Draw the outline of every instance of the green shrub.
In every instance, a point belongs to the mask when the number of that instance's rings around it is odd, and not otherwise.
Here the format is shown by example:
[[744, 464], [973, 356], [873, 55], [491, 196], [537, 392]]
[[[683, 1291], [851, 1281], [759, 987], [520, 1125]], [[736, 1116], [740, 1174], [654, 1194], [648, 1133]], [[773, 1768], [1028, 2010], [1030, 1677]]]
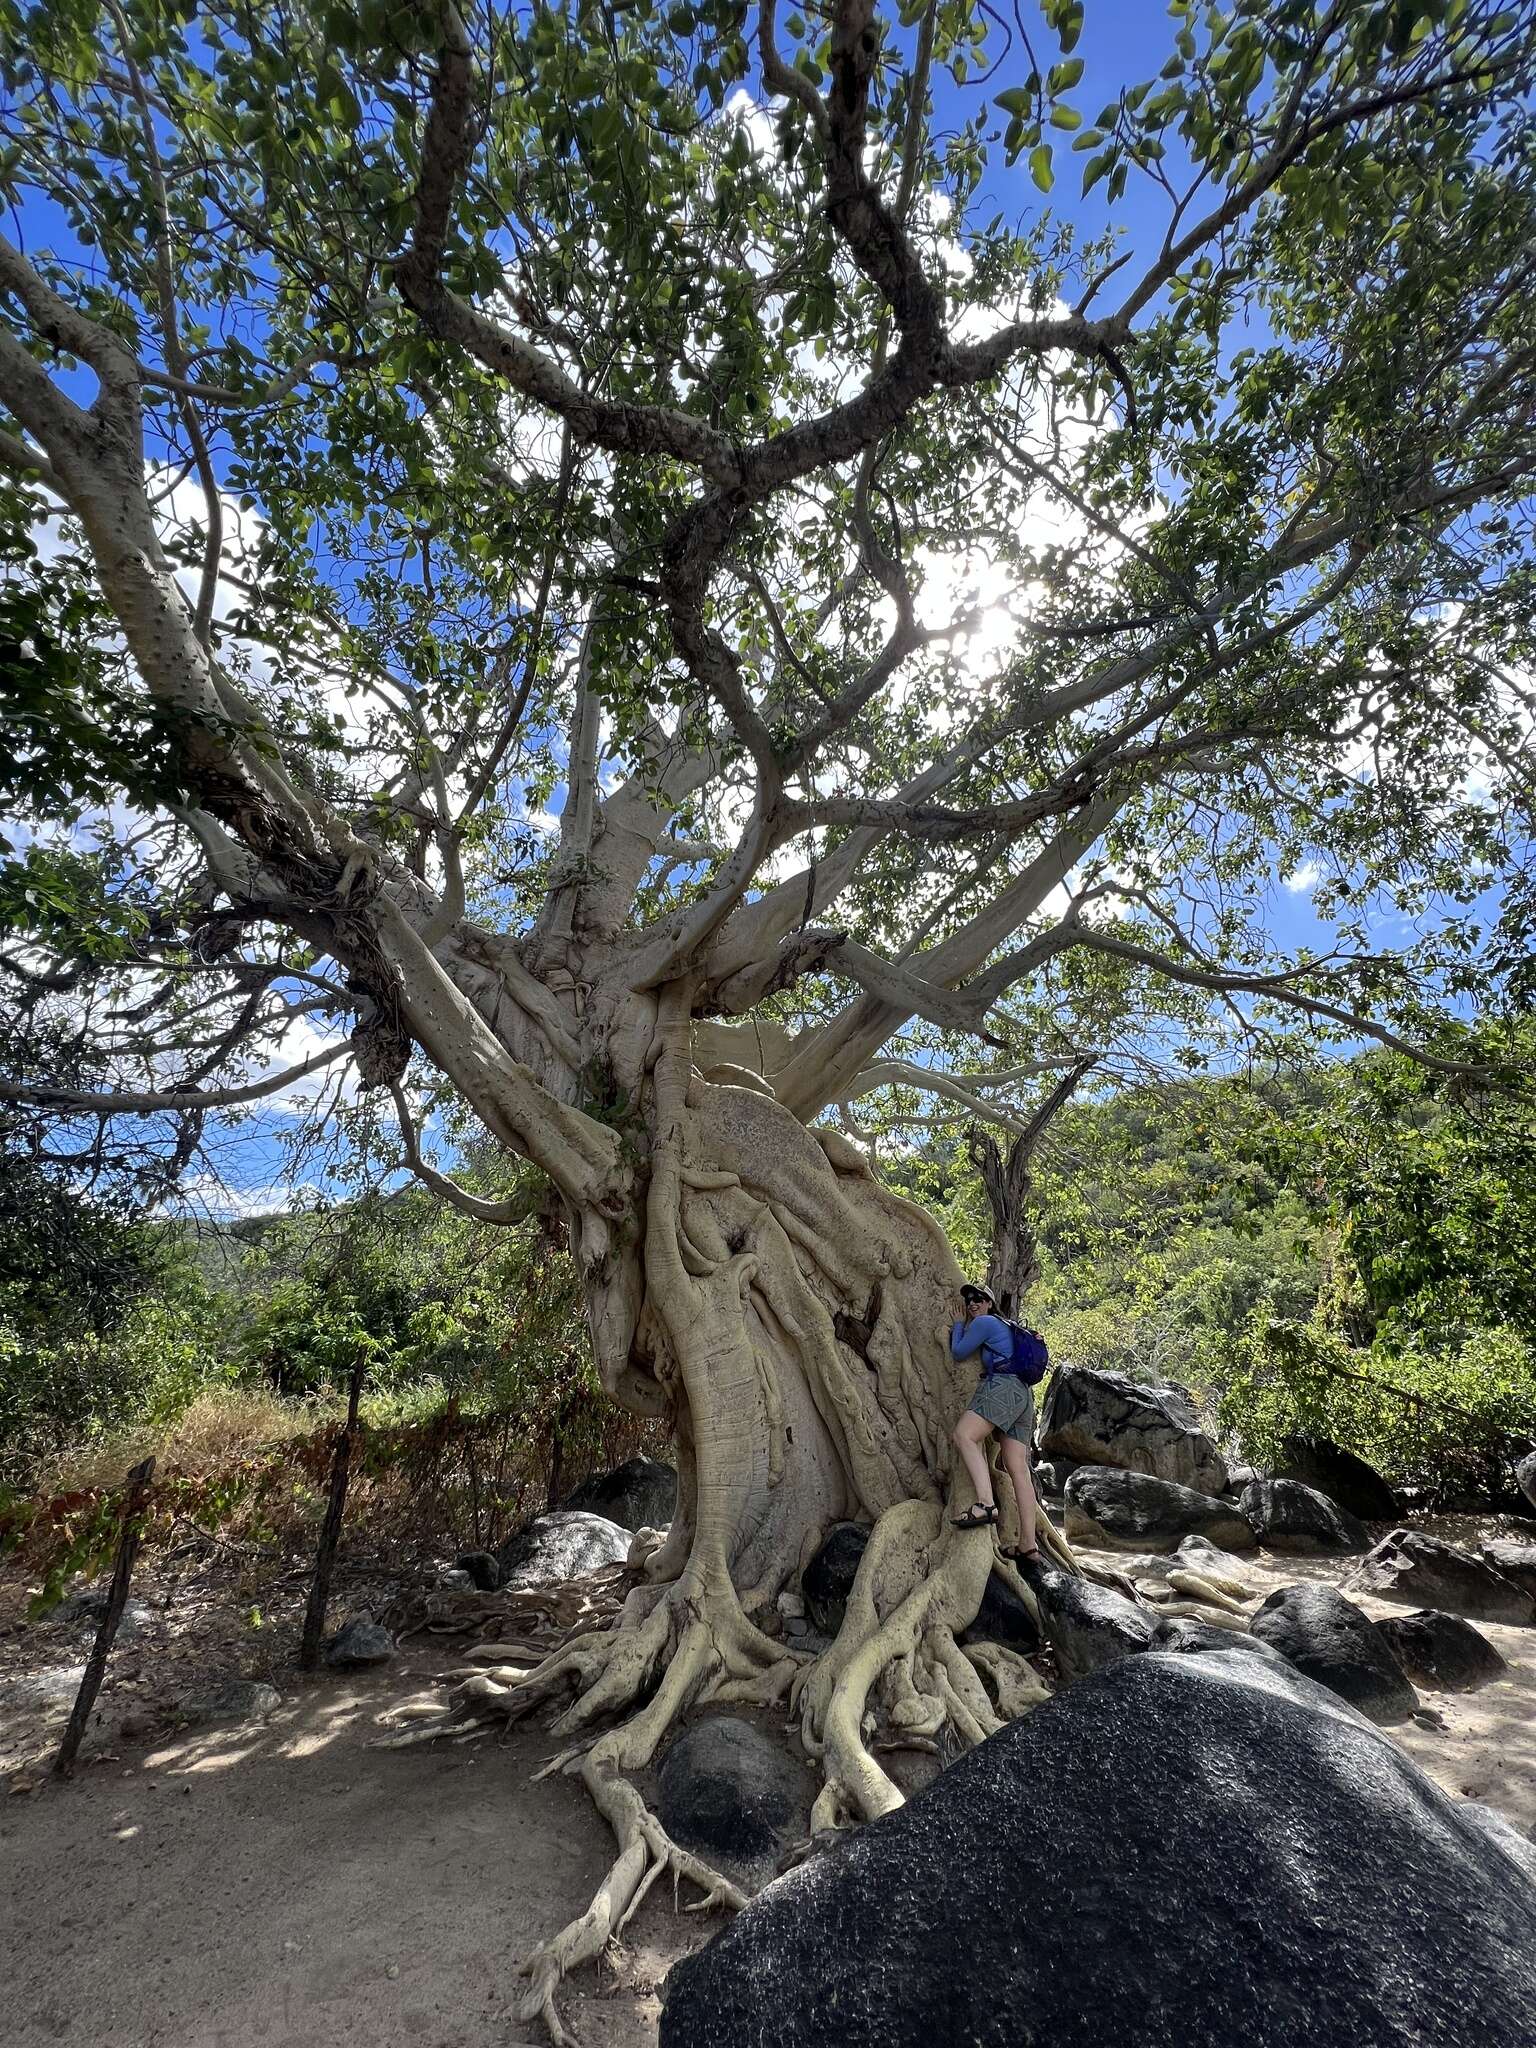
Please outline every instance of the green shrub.
[[1244, 1361], [1221, 1402], [1220, 1421], [1250, 1461], [1267, 1466], [1281, 1461], [1285, 1439], [1300, 1430], [1326, 1436], [1365, 1458], [1393, 1484], [1421, 1486], [1442, 1498], [1495, 1486], [1512, 1453], [1536, 1441], [1536, 1350], [1518, 1333], [1505, 1329], [1470, 1331], [1459, 1345], [1436, 1351], [1420, 1344], [1388, 1354], [1354, 1348], [1338, 1332], [1254, 1316], [1245, 1332]]

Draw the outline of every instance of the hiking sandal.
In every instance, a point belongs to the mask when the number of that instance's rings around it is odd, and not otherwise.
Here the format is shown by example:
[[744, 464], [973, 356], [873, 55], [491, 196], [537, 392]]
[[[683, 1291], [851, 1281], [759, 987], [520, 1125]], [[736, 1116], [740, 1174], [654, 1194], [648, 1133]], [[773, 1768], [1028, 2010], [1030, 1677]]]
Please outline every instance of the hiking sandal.
[[1030, 1561], [1040, 1561], [1041, 1553], [1037, 1546], [1024, 1551], [1016, 1547], [1006, 1547], [999, 1550], [999, 1556], [1004, 1560], [1017, 1565]]
[[951, 1518], [952, 1526], [963, 1530], [990, 1527], [997, 1521], [998, 1510], [995, 1504], [973, 1503], [962, 1515]]

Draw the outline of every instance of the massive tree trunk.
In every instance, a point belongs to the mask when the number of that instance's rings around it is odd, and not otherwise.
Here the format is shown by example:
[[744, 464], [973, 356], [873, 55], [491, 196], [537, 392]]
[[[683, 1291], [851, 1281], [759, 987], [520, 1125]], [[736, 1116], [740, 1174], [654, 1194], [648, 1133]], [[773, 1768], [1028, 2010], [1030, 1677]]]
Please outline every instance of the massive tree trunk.
[[[695, 1879], [711, 1901], [740, 1902], [733, 1887], [669, 1841], [630, 1783], [680, 1717], [705, 1702], [784, 1703], [825, 1775], [812, 1829], [882, 1814], [901, 1798], [873, 1751], [870, 1729], [895, 1742], [974, 1744], [1044, 1695], [1024, 1659], [994, 1645], [959, 1646], [996, 1561], [991, 1532], [955, 1532], [946, 1510], [970, 1499], [949, 1435], [973, 1388], [972, 1370], [951, 1360], [946, 1338], [961, 1278], [944, 1233], [926, 1212], [890, 1193], [846, 1139], [804, 1126], [756, 1075], [708, 1079], [696, 1063], [685, 991], [663, 993], [628, 1136], [639, 1155], [633, 1225], [586, 1265], [592, 1324], [606, 1382], [621, 1399], [673, 1422], [680, 1478], [677, 1518], [649, 1556], [613, 1630], [580, 1638], [534, 1671], [472, 1681], [466, 1699], [477, 1714], [514, 1718], [545, 1702], [559, 1703], [554, 1726], [618, 1837], [619, 1856], [589, 1911], [529, 1959], [525, 2017], [540, 2012], [561, 2040], [552, 1995], [568, 1968], [598, 1953], [663, 1869]], [[775, 1604], [837, 1520], [863, 1521], [874, 1529], [838, 1641], [818, 1656], [779, 1639]]]
[[[617, 793], [573, 884], [554, 889], [533, 932], [514, 941], [465, 919], [461, 879], [437, 897], [357, 818], [329, 810], [242, 733], [249, 709], [194, 634], [126, 461], [103, 482], [52, 414], [38, 411], [70, 479], [101, 572], [152, 695], [185, 723], [202, 804], [186, 813], [220, 888], [244, 917], [277, 918], [339, 964], [366, 1084], [398, 1086], [414, 1043], [508, 1152], [540, 1169], [567, 1208], [603, 1384], [629, 1408], [671, 1420], [681, 1477], [676, 1521], [643, 1563], [615, 1627], [579, 1638], [530, 1673], [496, 1672], [466, 1685], [459, 1709], [509, 1719], [545, 1704], [618, 1841], [618, 1856], [587, 1913], [528, 1959], [525, 2008], [564, 2040], [553, 1997], [566, 1970], [597, 1954], [663, 1870], [692, 1878], [710, 1901], [740, 1902], [737, 1889], [669, 1841], [631, 1782], [681, 1716], [710, 1700], [784, 1704], [825, 1773], [813, 1828], [879, 1815], [901, 1798], [869, 1740], [974, 1744], [1044, 1695], [1028, 1664], [998, 1645], [959, 1646], [995, 1561], [991, 1531], [956, 1532], [945, 1508], [967, 1502], [949, 1435], [973, 1385], [945, 1341], [961, 1276], [937, 1223], [881, 1186], [856, 1148], [807, 1121], [891, 1027], [878, 1003], [821, 1044], [749, 1023], [723, 1062], [716, 1025], [694, 1026], [695, 1011], [739, 1015], [774, 977], [780, 903], [740, 904], [745, 875], [664, 928], [627, 934], [608, 899], [631, 895], [670, 822], [670, 798]], [[776, 1602], [837, 1520], [865, 1521], [873, 1531], [837, 1642], [817, 1655], [774, 1633]], [[1059, 881], [1066, 845], [1052, 846], [1013, 887], [1029, 903]], [[407, 1126], [408, 1158], [429, 1183], [505, 1220], [511, 1207], [468, 1196], [422, 1159]], [[139, 1110], [193, 1099], [149, 1090], [122, 1102]], [[758, 951], [752, 990], [725, 992]]]
[[[108, 76], [73, 63], [27, 94], [23, 175], [108, 232], [75, 279], [0, 239], [0, 469], [78, 520], [105, 601], [175, 761], [166, 889], [140, 962], [170, 1020], [130, 1088], [97, 1092], [0, 1083], [0, 1098], [94, 1115], [196, 1115], [275, 1094], [314, 1064], [207, 1090], [217, 1060], [183, 1020], [205, 974], [240, 1058], [253, 979], [290, 1014], [347, 1017], [361, 1082], [392, 1090], [409, 1170], [478, 1217], [509, 1223], [527, 1208], [465, 1190], [422, 1155], [406, 1083], [414, 1055], [565, 1206], [602, 1380], [615, 1399], [674, 1428], [681, 1488], [671, 1532], [645, 1550], [619, 1620], [525, 1671], [477, 1675], [441, 1727], [550, 1708], [619, 1848], [589, 1911], [529, 1959], [526, 2007], [563, 2040], [553, 1993], [669, 1868], [720, 1900], [740, 1894], [668, 1840], [632, 1784], [678, 1719], [711, 1700], [782, 1703], [825, 1773], [814, 1826], [878, 1815], [898, 1801], [883, 1743], [971, 1744], [1043, 1695], [1027, 1664], [1000, 1647], [960, 1644], [996, 1556], [990, 1532], [952, 1528], [969, 1495], [949, 1435], [972, 1386], [945, 1343], [960, 1276], [942, 1232], [814, 1119], [877, 1086], [871, 1067], [915, 1019], [1009, 1052], [1030, 1027], [987, 1028], [1009, 990], [1037, 986], [1069, 951], [1188, 992], [1274, 1004], [1404, 1049], [1357, 1007], [1364, 957], [1222, 964], [1227, 871], [1162, 889], [1106, 835], [1193, 848], [1226, 789], [1248, 821], [1255, 766], [1296, 751], [1295, 819], [1314, 818], [1348, 747], [1399, 725], [1425, 761], [1459, 760], [1470, 725], [1459, 690], [1509, 638], [1495, 580], [1484, 646], [1448, 522], [1528, 489], [1532, 405], [1525, 333], [1504, 319], [1525, 280], [1515, 213], [1484, 206], [1461, 290], [1431, 240], [1336, 321], [1328, 295], [1356, 261], [1341, 242], [1316, 274], [1334, 354], [1306, 346], [1294, 406], [1276, 407], [1261, 363], [1198, 423], [1167, 384], [1166, 291], [1190, 264], [1220, 322], [1240, 317], [1274, 252], [1256, 209], [1296, 205], [1294, 245], [1317, 241], [1316, 177], [1291, 177], [1316, 144], [1483, 150], [1485, 75], [1525, 120], [1518, 26], [1453, 26], [1374, 70], [1345, 8], [1299, 58], [1280, 48], [1264, 149], [1238, 182], [1210, 155], [1177, 205], [1178, 232], [1089, 312], [1124, 258], [1085, 278], [1077, 311], [1030, 312], [1045, 274], [941, 263], [918, 183], [948, 175], [928, 133], [930, 33], [899, 91], [871, 95], [896, 49], [866, 0], [842, 1], [800, 38], [830, 32], [824, 92], [782, 50], [773, 6], [758, 9], [756, 88], [821, 177], [738, 178], [733, 110], [695, 130], [685, 170], [642, 94], [633, 134], [659, 181], [633, 188], [626, 151], [534, 147], [515, 25], [447, 5], [399, 74], [426, 117], [392, 172], [352, 192], [347, 237], [310, 246], [314, 198], [359, 168], [327, 133], [266, 163], [209, 150], [209, 105], [248, 119], [246, 67], [190, 85], [203, 53], [124, 30]], [[839, 1517], [873, 1529], [837, 1641], [815, 1653], [779, 1638], [775, 1602]], [[936, 566], [982, 551], [1032, 616], [986, 677]], [[1237, 531], [1221, 490], [1146, 523], [1147, 476], [1211, 471], [1232, 405], [1265, 417]], [[1318, 847], [1417, 874], [1441, 829], [1433, 802], [1384, 825], [1369, 787]], [[1445, 344], [1357, 418], [1350, 401], [1398, 303], [1430, 303]], [[1075, 1064], [996, 1165], [997, 1273], [1006, 1306], [1033, 1140], [1085, 1067]], [[329, 532], [388, 477], [381, 530], [287, 595], [298, 509]], [[220, 554], [229, 477], [274, 514], [272, 591]], [[309, 727], [335, 667], [375, 704], [338, 757]], [[188, 443], [204, 494], [197, 600], [176, 582], [200, 526], [163, 509]], [[983, 1112], [1007, 1072], [902, 1068], [893, 1074]], [[850, 312], [824, 383], [801, 363], [828, 285]], [[585, 194], [621, 208], [626, 228], [589, 293]], [[514, 826], [554, 780], [567, 785], [556, 855]], [[182, 335], [221, 296], [225, 387]], [[656, 248], [733, 290], [656, 296]], [[740, 344], [763, 385], [760, 431], [724, 400]], [[817, 976], [792, 1039], [756, 1009]], [[215, 619], [222, 574], [237, 567], [252, 640]], [[107, 91], [140, 116], [136, 145], [117, 118], [81, 153]], [[272, 631], [280, 658], [271, 688], [239, 656]], [[1040, 539], [1039, 507], [1085, 521], [1065, 548]], [[1492, 759], [1519, 750], [1504, 707], [1484, 716]], [[534, 457], [537, 423], [560, 423], [558, 481]], [[270, 382], [252, 383], [246, 331], [277, 345]], [[1092, 1044], [1115, 999], [1085, 976]], [[1391, 586], [1389, 612], [1362, 637], [1358, 605]], [[320, 365], [313, 420], [284, 406]], [[1225, 189], [1204, 213], [1186, 209], [1214, 168]], [[1364, 642], [1410, 651], [1382, 678]], [[292, 64], [330, 35], [305, 15]], [[1106, 378], [1123, 393], [1122, 433], [1096, 393]], [[362, 100], [392, 75], [358, 55]], [[1371, 231], [1393, 247], [1390, 179]], [[667, 241], [651, 241], [646, 209], [665, 200]], [[1454, 615], [1462, 651], [1421, 627]], [[953, 715], [923, 737], [928, 696]], [[416, 567], [366, 594], [385, 562]]]

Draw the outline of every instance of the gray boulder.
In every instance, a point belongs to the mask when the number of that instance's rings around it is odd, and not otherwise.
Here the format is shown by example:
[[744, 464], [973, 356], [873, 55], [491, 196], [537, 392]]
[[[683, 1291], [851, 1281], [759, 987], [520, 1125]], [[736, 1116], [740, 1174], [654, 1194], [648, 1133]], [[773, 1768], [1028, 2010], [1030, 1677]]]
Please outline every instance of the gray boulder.
[[1519, 1865], [1402, 1753], [1330, 1695], [1253, 1657], [1152, 1654], [1123, 1658], [973, 1749], [903, 1807], [859, 1829], [769, 1886], [702, 1951], [676, 1965], [666, 1981], [659, 2048], [1013, 2048], [1028, 2042], [1080, 2048], [1528, 2048], [1536, 1992], [1536, 1891]]
[[1041, 1413], [1039, 1444], [1046, 1458], [1063, 1457], [1160, 1478], [1210, 1494], [1220, 1494], [1228, 1483], [1227, 1466], [1216, 1446], [1199, 1428], [1193, 1404], [1184, 1389], [1144, 1386], [1123, 1375], [1067, 1366], [1056, 1369]]
[[529, 1588], [550, 1585], [627, 1559], [632, 1533], [611, 1520], [581, 1511], [557, 1510], [539, 1516], [509, 1540], [499, 1554], [503, 1588]]
[[834, 1525], [801, 1575], [801, 1588], [808, 1616], [816, 1629], [827, 1635], [835, 1635], [842, 1625], [846, 1604], [871, 1533], [867, 1525], [844, 1521]]
[[1177, 1546], [1177, 1555], [1180, 1565], [1191, 1570], [1228, 1576], [1241, 1573], [1242, 1560], [1204, 1536], [1193, 1534], [1183, 1538]]
[[1040, 1647], [1041, 1635], [1030, 1609], [999, 1570], [990, 1573], [976, 1618], [960, 1635], [961, 1644], [988, 1640], [1025, 1653]]
[[1515, 1481], [1528, 1500], [1536, 1508], [1536, 1449], [1516, 1463], [1514, 1470]]
[[1465, 1799], [1458, 1808], [1462, 1816], [1480, 1830], [1501, 1853], [1515, 1863], [1536, 1883], [1536, 1842], [1505, 1814], [1480, 1802]]
[[1398, 1528], [1374, 1547], [1347, 1581], [1348, 1590], [1417, 1607], [1430, 1607], [1480, 1620], [1513, 1625], [1536, 1625], [1536, 1602], [1519, 1585], [1473, 1554], [1420, 1531]]
[[0, 1726], [10, 1713], [42, 1712], [50, 1715], [67, 1713], [74, 1703], [88, 1666], [82, 1663], [24, 1673], [0, 1682]]
[[1483, 1559], [1532, 1598], [1536, 1600], [1536, 1543], [1499, 1539], [1484, 1543], [1480, 1549]]
[[1339, 1696], [1377, 1723], [1388, 1724], [1406, 1719], [1418, 1705], [1416, 1693], [1391, 1648], [1364, 1613], [1331, 1587], [1309, 1583], [1279, 1589], [1263, 1602], [1249, 1625], [1252, 1636], [1283, 1654], [1305, 1676]]
[[1059, 1498], [1070, 1475], [1080, 1461], [1059, 1458], [1038, 1460], [1034, 1465], [1033, 1474], [1037, 1494], [1042, 1498], [1053, 1499]]
[[1064, 1682], [1072, 1683], [1124, 1657], [1147, 1649], [1156, 1627], [1156, 1617], [1148, 1609], [1124, 1595], [1039, 1559], [1018, 1567], [1040, 1606], [1043, 1626], [1055, 1656], [1058, 1672]]
[[264, 1720], [281, 1705], [281, 1695], [270, 1685], [255, 1681], [231, 1679], [209, 1693], [190, 1697], [182, 1702], [180, 1713], [188, 1720], [240, 1722]]
[[496, 1591], [501, 1583], [501, 1568], [497, 1557], [489, 1551], [477, 1550], [459, 1555], [455, 1561], [455, 1569], [463, 1572], [475, 1589], [483, 1591]]
[[808, 1821], [812, 1786], [807, 1770], [752, 1724], [733, 1716], [714, 1716], [687, 1728], [671, 1745], [659, 1774], [658, 1805], [663, 1828], [680, 1845], [747, 1861], [772, 1853], [791, 1830], [803, 1833]]
[[1148, 1647], [1155, 1651], [1179, 1654], [1241, 1655], [1261, 1660], [1284, 1672], [1295, 1670], [1287, 1658], [1269, 1644], [1243, 1630], [1223, 1628], [1184, 1617], [1168, 1617], [1157, 1623]]
[[562, 1504], [564, 1509], [591, 1513], [618, 1524], [632, 1532], [645, 1527], [663, 1529], [672, 1522], [676, 1510], [677, 1476], [674, 1467], [642, 1454], [607, 1472], [589, 1477], [578, 1485]]
[[1361, 1522], [1322, 1493], [1297, 1481], [1260, 1477], [1252, 1481], [1241, 1493], [1239, 1507], [1256, 1532], [1261, 1547], [1283, 1552], [1317, 1554], [1363, 1552], [1369, 1547], [1369, 1535]]
[[1251, 1525], [1233, 1504], [1172, 1482], [1129, 1471], [1085, 1465], [1074, 1473], [1065, 1488], [1067, 1539], [1127, 1550], [1173, 1550], [1187, 1535], [1200, 1534], [1227, 1550], [1253, 1550], [1257, 1542]]
[[1471, 1691], [1500, 1676], [1509, 1666], [1497, 1649], [1468, 1622], [1458, 1616], [1428, 1609], [1382, 1619], [1373, 1624], [1409, 1678], [1416, 1684], [1435, 1690]]
[[396, 1645], [388, 1630], [373, 1621], [370, 1615], [362, 1614], [346, 1623], [324, 1646], [324, 1661], [335, 1669], [356, 1669], [377, 1666], [390, 1661], [397, 1653]]
[[[110, 1589], [81, 1590], [62, 1601], [51, 1617], [69, 1627], [95, 1633], [105, 1615], [110, 1601]], [[140, 1635], [153, 1624], [153, 1611], [142, 1601], [130, 1599], [125, 1603], [115, 1638], [125, 1642]]]
[[1302, 1433], [1287, 1439], [1275, 1475], [1313, 1487], [1351, 1514], [1365, 1521], [1395, 1520], [1399, 1511], [1394, 1491], [1368, 1462], [1324, 1437]]

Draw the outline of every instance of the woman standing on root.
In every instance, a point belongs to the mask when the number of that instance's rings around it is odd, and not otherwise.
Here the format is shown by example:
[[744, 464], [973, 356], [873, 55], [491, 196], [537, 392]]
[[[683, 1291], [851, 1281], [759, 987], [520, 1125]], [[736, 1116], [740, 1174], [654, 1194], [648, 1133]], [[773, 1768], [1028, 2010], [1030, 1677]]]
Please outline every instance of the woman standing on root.
[[1004, 1549], [1001, 1554], [1013, 1563], [1036, 1559], [1036, 1500], [1029, 1463], [1036, 1407], [1033, 1386], [1010, 1370], [1014, 1342], [1007, 1324], [996, 1315], [993, 1298], [987, 1289], [969, 1283], [960, 1290], [964, 1314], [951, 1328], [951, 1351], [959, 1361], [979, 1354], [983, 1376], [971, 1403], [952, 1434], [973, 1483], [976, 1503], [951, 1520], [957, 1529], [985, 1528], [998, 1520], [985, 1444], [994, 1430], [1000, 1431], [1003, 1464], [1014, 1489], [1018, 1509], [1020, 1542], [1018, 1549]]

